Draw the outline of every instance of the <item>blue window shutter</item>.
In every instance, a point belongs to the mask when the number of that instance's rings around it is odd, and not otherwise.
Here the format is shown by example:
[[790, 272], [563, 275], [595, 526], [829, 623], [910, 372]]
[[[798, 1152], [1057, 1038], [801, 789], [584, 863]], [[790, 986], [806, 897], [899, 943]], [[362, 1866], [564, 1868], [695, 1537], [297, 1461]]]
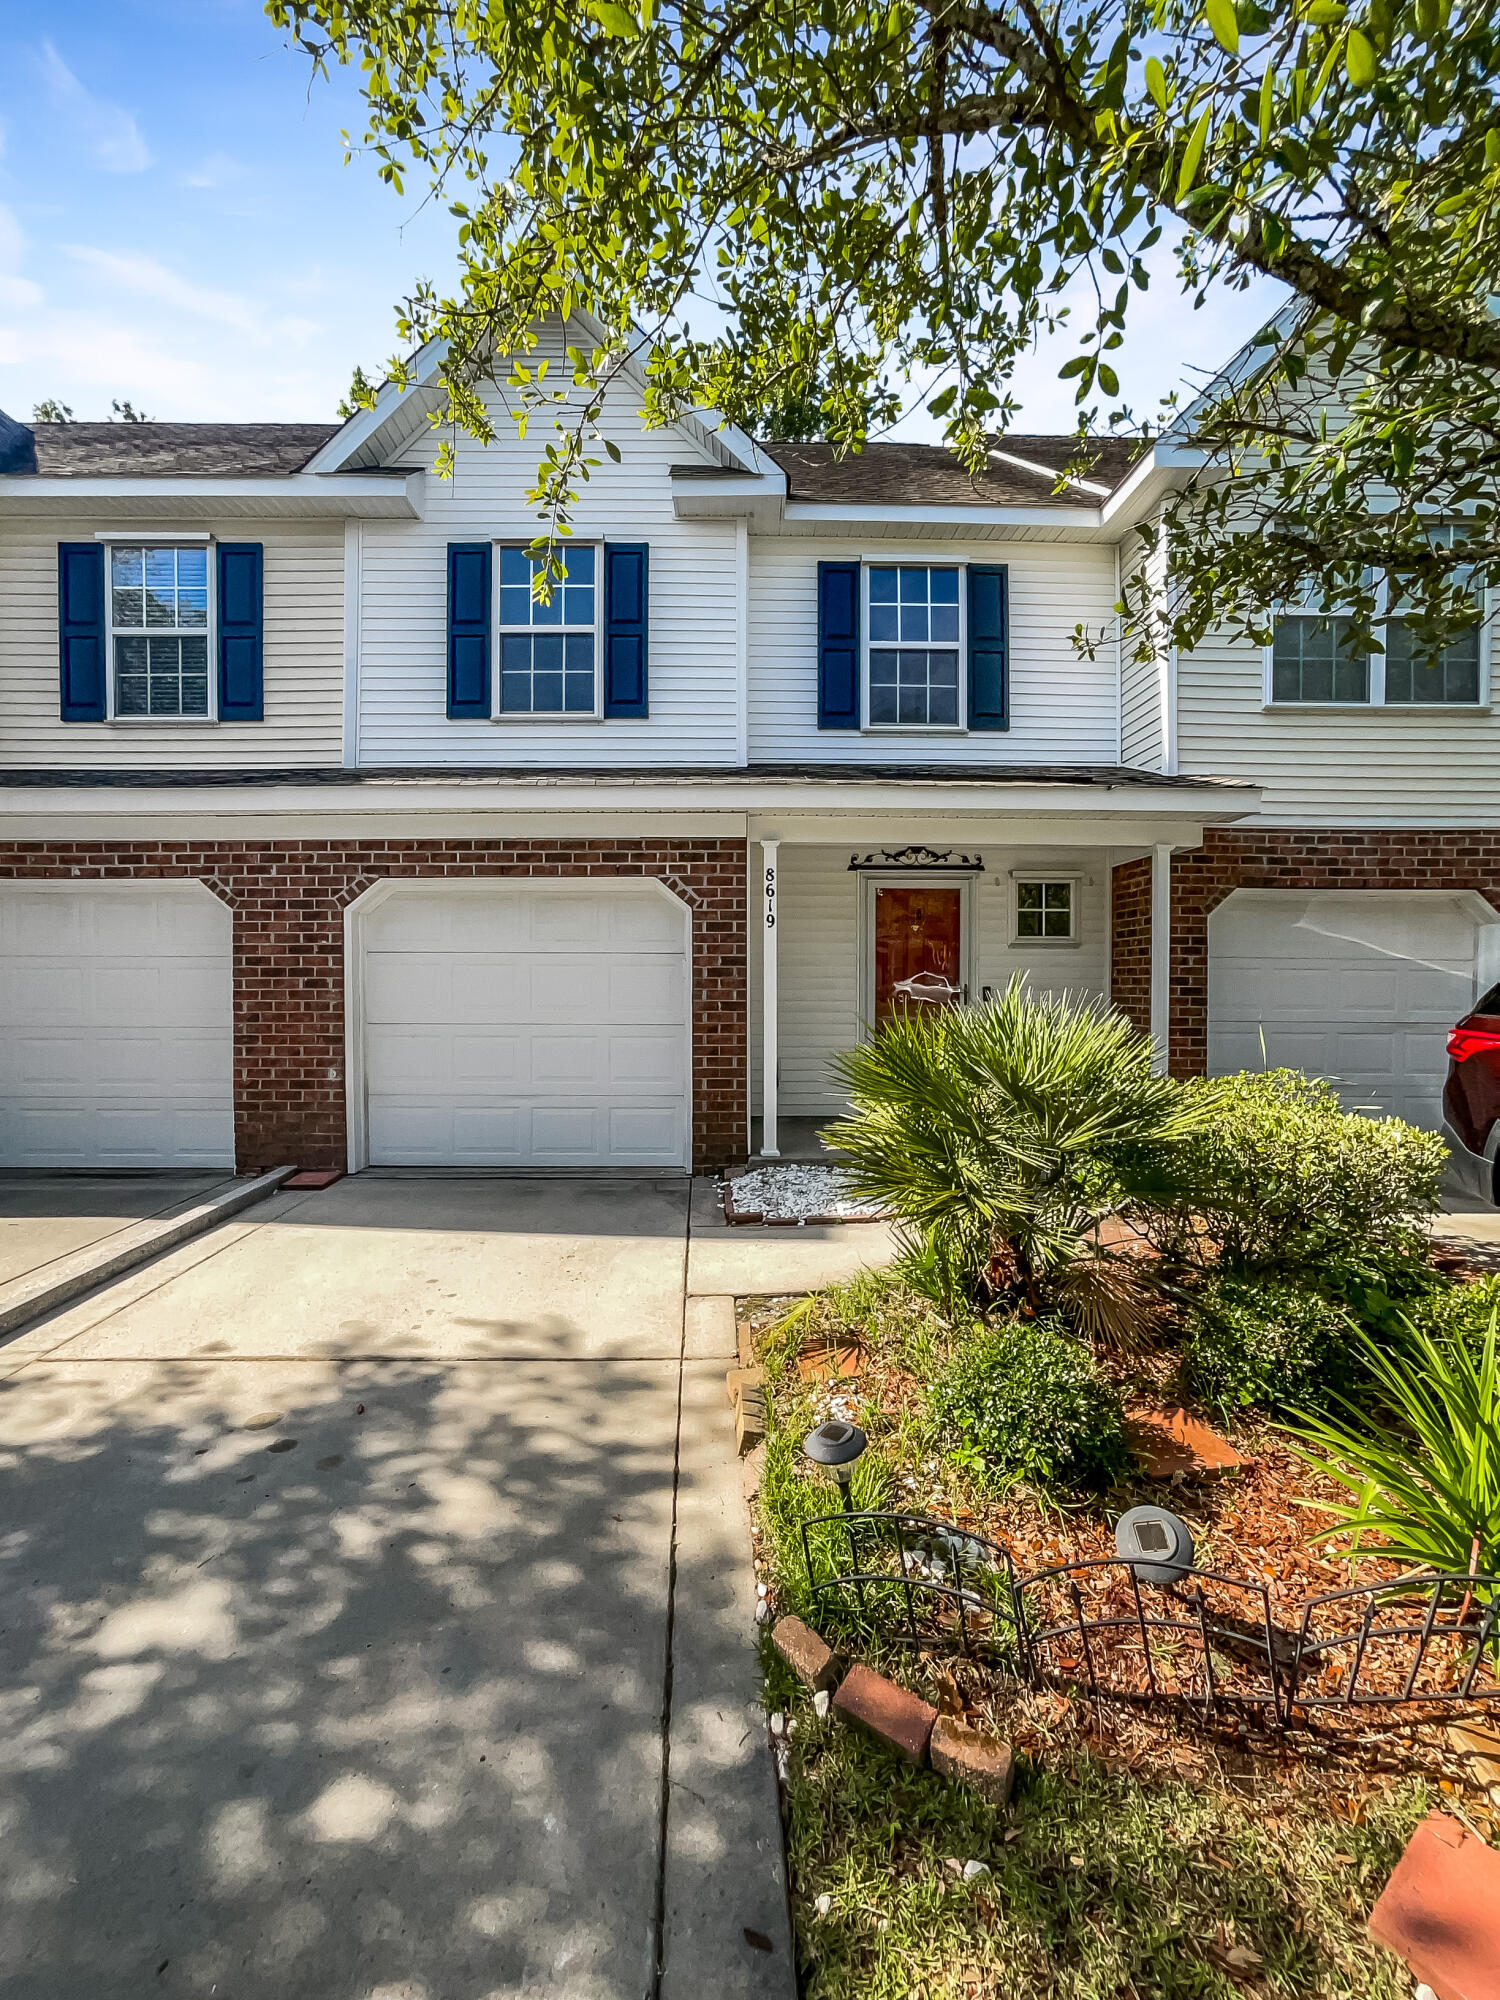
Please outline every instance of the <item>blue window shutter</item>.
[[818, 726], [820, 730], [857, 730], [860, 723], [859, 630], [860, 568], [858, 563], [824, 562], [818, 563]]
[[218, 717], [221, 722], [257, 722], [263, 720], [263, 550], [261, 544], [217, 544], [217, 607]]
[[1006, 566], [969, 566], [968, 571], [968, 727], [971, 731], [1008, 729], [1008, 594]]
[[649, 544], [605, 544], [604, 713], [606, 718], [647, 717], [649, 710]]
[[488, 718], [491, 712], [491, 652], [492, 544], [488, 543], [449, 543], [448, 552], [447, 713], [450, 719]]
[[105, 549], [101, 543], [59, 543], [60, 719], [65, 722], [105, 720], [107, 641], [105, 603]]

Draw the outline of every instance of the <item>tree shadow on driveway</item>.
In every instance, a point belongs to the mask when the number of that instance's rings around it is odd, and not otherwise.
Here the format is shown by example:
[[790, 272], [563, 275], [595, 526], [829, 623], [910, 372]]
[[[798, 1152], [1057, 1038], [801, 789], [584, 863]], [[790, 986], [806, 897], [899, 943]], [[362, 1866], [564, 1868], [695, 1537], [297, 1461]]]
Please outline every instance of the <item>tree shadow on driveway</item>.
[[39, 1360], [0, 1386], [0, 1900], [0, 1986], [11, 2000], [107, 2000], [150, 1993], [261, 2000], [490, 2000], [521, 1993], [636, 2000], [649, 1983], [656, 1873], [676, 1362], [306, 1360], [271, 1363]]

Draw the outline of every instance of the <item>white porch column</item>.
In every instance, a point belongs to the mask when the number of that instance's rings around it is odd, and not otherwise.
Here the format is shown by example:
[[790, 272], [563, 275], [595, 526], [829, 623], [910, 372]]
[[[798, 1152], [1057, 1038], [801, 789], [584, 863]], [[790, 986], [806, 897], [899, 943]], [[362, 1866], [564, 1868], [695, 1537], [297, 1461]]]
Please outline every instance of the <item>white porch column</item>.
[[778, 1159], [778, 917], [778, 839], [761, 839], [762, 856], [762, 1017], [763, 1039], [762, 1064], [762, 1157]]
[[1172, 845], [1157, 843], [1152, 850], [1150, 951], [1150, 1030], [1156, 1044], [1153, 1067], [1157, 1074], [1166, 1074], [1168, 1066], [1171, 974], [1171, 871]]

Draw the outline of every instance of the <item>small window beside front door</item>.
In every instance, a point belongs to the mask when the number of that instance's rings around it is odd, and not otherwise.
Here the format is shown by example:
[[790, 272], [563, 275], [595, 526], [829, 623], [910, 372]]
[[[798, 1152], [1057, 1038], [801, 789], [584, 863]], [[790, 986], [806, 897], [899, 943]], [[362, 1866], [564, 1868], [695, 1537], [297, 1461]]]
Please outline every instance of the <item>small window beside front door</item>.
[[958, 886], [933, 885], [920, 887], [880, 886], [875, 891], [874, 1025], [879, 1029], [899, 1013], [934, 1005], [950, 1005], [963, 999], [961, 943], [962, 891]]
[[1074, 883], [1070, 880], [1018, 879], [1015, 883], [1015, 938], [1020, 943], [1067, 943], [1074, 941]]

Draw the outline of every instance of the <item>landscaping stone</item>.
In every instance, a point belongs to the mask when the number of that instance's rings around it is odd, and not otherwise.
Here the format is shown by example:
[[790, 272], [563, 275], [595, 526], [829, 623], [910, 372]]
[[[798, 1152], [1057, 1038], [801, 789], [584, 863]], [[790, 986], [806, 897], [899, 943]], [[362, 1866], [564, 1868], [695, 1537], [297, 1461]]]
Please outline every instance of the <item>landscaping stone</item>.
[[1134, 1409], [1127, 1414], [1126, 1427], [1128, 1439], [1148, 1479], [1168, 1479], [1178, 1474], [1192, 1478], [1212, 1478], [1245, 1465], [1246, 1460], [1223, 1438], [1179, 1407], [1160, 1409]]
[[766, 1453], [764, 1442], [744, 1454], [741, 1471], [743, 1497], [747, 1503], [756, 1499], [764, 1470]]
[[930, 1765], [944, 1777], [967, 1786], [994, 1805], [1003, 1806], [1009, 1802], [1014, 1776], [1014, 1759], [1009, 1745], [952, 1717], [941, 1714], [933, 1728], [929, 1745]]
[[766, 1379], [764, 1368], [757, 1366], [735, 1366], [728, 1370], [725, 1377], [728, 1396], [731, 1406], [738, 1401], [742, 1390], [747, 1386], [764, 1391]]
[[801, 1355], [797, 1362], [797, 1374], [803, 1381], [819, 1381], [856, 1376], [865, 1363], [865, 1353], [859, 1345], [850, 1342], [841, 1344], [836, 1348], [823, 1346]]
[[1416, 1979], [1430, 1987], [1440, 2000], [1500, 2000], [1500, 1853], [1444, 1814], [1434, 1813], [1418, 1827], [1368, 1919], [1370, 1935], [1404, 1959]]
[[1492, 1790], [1492, 1797], [1500, 1786], [1500, 1732], [1476, 1722], [1450, 1724], [1447, 1733], [1450, 1744], [1466, 1762], [1472, 1774], [1479, 1782]]
[[833, 1697], [833, 1707], [848, 1718], [869, 1729], [914, 1764], [926, 1764], [929, 1741], [938, 1718], [937, 1711], [915, 1695], [880, 1676], [861, 1663], [852, 1667]]
[[843, 1663], [838, 1654], [826, 1644], [819, 1634], [793, 1614], [781, 1619], [772, 1632], [772, 1642], [780, 1656], [806, 1686], [815, 1692], [835, 1688], [841, 1677]]
[[725, 1216], [731, 1222], [795, 1223], [879, 1220], [879, 1206], [850, 1194], [845, 1173], [825, 1166], [788, 1162], [748, 1170], [729, 1179], [725, 1185]]
[[742, 1458], [765, 1438], [766, 1430], [766, 1409], [763, 1391], [746, 1387], [738, 1397], [735, 1408], [736, 1448]]

